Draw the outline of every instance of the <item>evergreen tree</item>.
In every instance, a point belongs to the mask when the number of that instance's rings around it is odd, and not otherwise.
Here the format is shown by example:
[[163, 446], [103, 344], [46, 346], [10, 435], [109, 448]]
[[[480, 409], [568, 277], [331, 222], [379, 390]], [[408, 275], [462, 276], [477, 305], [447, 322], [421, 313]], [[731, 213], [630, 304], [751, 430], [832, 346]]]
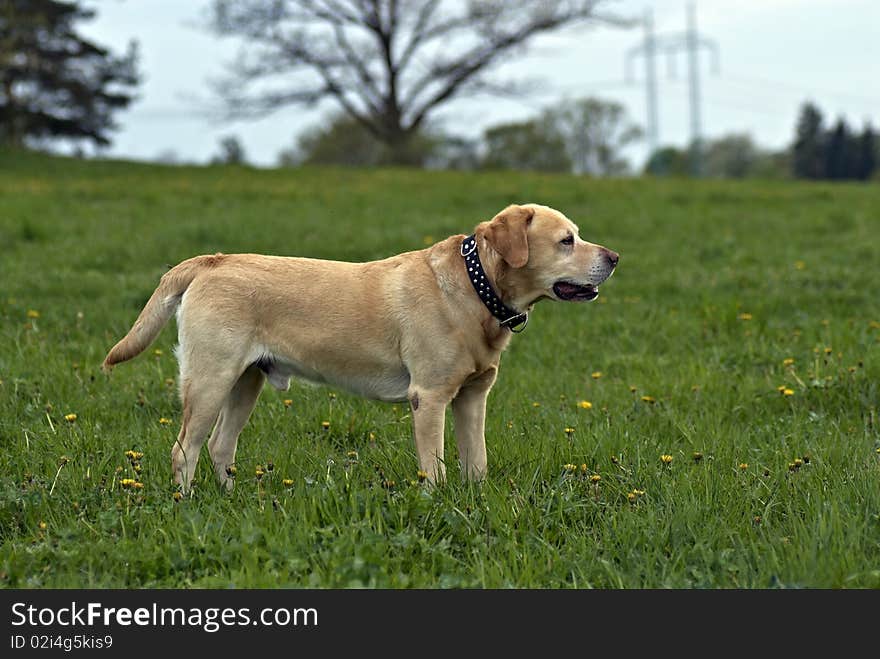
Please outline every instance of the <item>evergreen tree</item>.
[[849, 178], [854, 168], [852, 164], [853, 142], [850, 130], [845, 120], [841, 116], [836, 123], [833, 129], [828, 133], [825, 155], [825, 177], [832, 180], [841, 180]]
[[795, 178], [821, 179], [825, 176], [824, 166], [826, 161], [824, 132], [823, 127], [823, 118], [819, 109], [813, 103], [806, 103], [802, 106], [796, 129], [796, 135], [793, 147], [792, 170]]
[[860, 180], [869, 180], [872, 176], [876, 168], [877, 162], [878, 149], [877, 138], [872, 126], [868, 123], [866, 125], [858, 139], [856, 177]]
[[133, 42], [125, 56], [118, 56], [76, 34], [74, 23], [94, 17], [95, 13], [76, 2], [51, 0], [0, 0], [0, 144], [22, 146], [31, 139], [60, 138], [91, 141], [97, 145], [109, 145], [108, 132], [116, 127], [111, 119], [114, 111], [127, 107], [133, 98], [129, 90], [138, 84], [136, 47]]

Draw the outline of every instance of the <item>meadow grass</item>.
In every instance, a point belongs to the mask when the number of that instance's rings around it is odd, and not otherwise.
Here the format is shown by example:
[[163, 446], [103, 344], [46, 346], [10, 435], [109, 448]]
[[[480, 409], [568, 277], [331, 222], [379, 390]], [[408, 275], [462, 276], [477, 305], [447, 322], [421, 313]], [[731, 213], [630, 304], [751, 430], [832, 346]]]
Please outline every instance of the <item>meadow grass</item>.
[[[395, 170], [195, 168], [68, 160], [9, 153], [0, 157], [0, 581], [2, 587], [384, 587], [651, 588], [880, 587], [880, 432], [877, 419], [880, 340], [880, 187], [769, 182], [602, 180], [520, 173], [460, 173]], [[179, 424], [173, 321], [143, 355], [105, 377], [99, 366], [107, 350], [126, 332], [168, 266], [201, 252], [255, 252], [351, 260], [373, 260], [462, 232], [516, 201], [537, 201], [560, 209], [580, 225], [583, 237], [621, 252], [620, 267], [592, 305], [542, 302], [502, 358], [499, 380], [489, 399], [487, 428], [490, 474], [481, 486], [452, 481], [437, 489], [419, 484], [408, 409], [295, 382], [288, 393], [266, 388], [239, 445], [235, 491], [221, 493], [203, 451], [193, 496], [176, 500], [168, 458]], [[449, 417], [446, 458], [452, 474], [458, 471]]]

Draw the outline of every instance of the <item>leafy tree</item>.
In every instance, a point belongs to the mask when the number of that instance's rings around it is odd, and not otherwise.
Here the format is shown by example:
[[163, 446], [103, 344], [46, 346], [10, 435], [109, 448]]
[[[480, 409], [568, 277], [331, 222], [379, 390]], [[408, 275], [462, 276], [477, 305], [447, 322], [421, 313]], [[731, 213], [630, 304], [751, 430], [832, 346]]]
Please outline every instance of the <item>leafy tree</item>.
[[825, 177], [825, 165], [826, 161], [825, 146], [825, 139], [822, 113], [813, 103], [806, 103], [802, 106], [797, 125], [792, 160], [793, 174], [796, 178], [819, 179]]
[[536, 36], [584, 22], [623, 22], [596, 12], [603, 0], [407, 0], [213, 0], [208, 26], [216, 35], [242, 37], [245, 49], [219, 89], [232, 116], [262, 115], [289, 104], [313, 104], [331, 98], [344, 113], [387, 147], [393, 162], [410, 165], [418, 150], [409, 148], [431, 113], [454, 98], [484, 91], [491, 86], [486, 74], [499, 63], [508, 61]]
[[569, 172], [572, 168], [572, 162], [567, 152], [564, 139], [552, 124], [540, 119], [500, 125], [486, 130], [484, 134], [486, 152], [481, 166], [492, 169], [533, 170], [556, 172]]
[[244, 148], [240, 140], [235, 136], [230, 135], [221, 139], [219, 145], [220, 153], [211, 159], [211, 164], [240, 165], [246, 164], [246, 156]]
[[642, 129], [628, 120], [625, 109], [620, 103], [593, 98], [586, 98], [580, 100], [564, 102], [545, 113], [544, 119], [562, 139], [575, 173], [605, 176], [625, 174], [629, 168], [628, 162], [622, 157], [621, 150], [644, 135]]
[[709, 141], [704, 147], [703, 153], [705, 172], [708, 177], [733, 178], [742, 178], [752, 175], [761, 155], [750, 136], [746, 134], [732, 134], [718, 139]]
[[[397, 160], [388, 145], [379, 140], [359, 122], [343, 113], [338, 113], [317, 126], [306, 130], [300, 135], [294, 148], [282, 151], [279, 155], [279, 163], [286, 166], [305, 164], [334, 165], [368, 167], [394, 164]], [[425, 166], [443, 140], [441, 135], [419, 131], [407, 144], [407, 164]]]
[[0, 0], [0, 142], [13, 146], [22, 146], [33, 140], [60, 138], [90, 141], [97, 145], [109, 145], [108, 133], [115, 128], [112, 115], [129, 105], [133, 99], [133, 89], [138, 83], [136, 44], [132, 42], [126, 55], [118, 56], [77, 34], [74, 28], [75, 23], [93, 18], [96, 12], [81, 7], [79, 3], [53, 0]]
[[644, 168], [644, 173], [656, 176], [686, 176], [690, 173], [689, 156], [685, 151], [670, 146], [656, 149], [650, 156]]

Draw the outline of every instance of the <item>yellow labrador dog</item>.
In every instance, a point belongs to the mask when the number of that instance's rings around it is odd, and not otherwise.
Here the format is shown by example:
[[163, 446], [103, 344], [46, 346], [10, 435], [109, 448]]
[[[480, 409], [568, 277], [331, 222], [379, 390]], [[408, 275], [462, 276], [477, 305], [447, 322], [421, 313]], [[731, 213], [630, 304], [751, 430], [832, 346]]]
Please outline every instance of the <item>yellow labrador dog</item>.
[[173, 313], [177, 310], [182, 426], [171, 454], [174, 480], [188, 491], [200, 450], [209, 432], [208, 449], [218, 478], [229, 487], [233, 485], [226, 468], [234, 463], [238, 438], [267, 379], [277, 389], [288, 389], [291, 376], [341, 387], [370, 398], [386, 401], [410, 401], [420, 467], [432, 482], [445, 478], [443, 458], [445, 410], [452, 403], [462, 476], [481, 479], [487, 470], [484, 428], [487, 396], [496, 378], [500, 356], [515, 331], [522, 331], [534, 304], [541, 299], [587, 301], [598, 297], [597, 287], [611, 275], [618, 261], [618, 253], [580, 239], [578, 227], [560, 212], [542, 205], [511, 205], [477, 228], [472, 236], [455, 235], [422, 250], [400, 254], [378, 261], [359, 263], [248, 254], [217, 254], [189, 258], [166, 273], [128, 334], [112, 348], [104, 361], [104, 370], [138, 355], [153, 341]]

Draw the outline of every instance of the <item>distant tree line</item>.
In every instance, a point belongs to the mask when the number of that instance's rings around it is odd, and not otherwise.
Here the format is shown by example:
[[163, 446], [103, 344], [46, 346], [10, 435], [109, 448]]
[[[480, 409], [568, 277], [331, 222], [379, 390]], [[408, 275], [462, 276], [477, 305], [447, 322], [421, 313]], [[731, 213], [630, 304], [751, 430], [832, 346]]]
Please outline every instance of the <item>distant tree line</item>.
[[[858, 180], [865, 181], [880, 177], [880, 141], [870, 123], [866, 123], [860, 133], [853, 131], [843, 117], [839, 118], [831, 128], [825, 127], [822, 113], [815, 104], [807, 102], [801, 106], [792, 144], [787, 150], [775, 151], [760, 148], [748, 134], [732, 134], [716, 140], [707, 141], [701, 145], [701, 168], [703, 176], [726, 178], [789, 178], [818, 180]], [[693, 148], [682, 149], [665, 147], [652, 153], [643, 172], [653, 175], [688, 176], [693, 168]]]
[[[642, 129], [629, 120], [621, 104], [593, 98], [560, 102], [531, 119], [491, 126], [477, 140], [448, 135], [439, 128], [429, 125], [420, 130], [410, 143], [410, 164], [432, 168], [529, 170], [586, 174], [601, 176], [622, 175], [630, 172], [630, 165], [622, 154], [623, 148], [642, 137]], [[301, 164], [333, 164], [355, 166], [372, 166], [396, 163], [396, 159], [386, 143], [377, 139], [349, 116], [341, 114], [299, 136], [295, 145], [279, 154], [279, 164], [287, 166]]]

